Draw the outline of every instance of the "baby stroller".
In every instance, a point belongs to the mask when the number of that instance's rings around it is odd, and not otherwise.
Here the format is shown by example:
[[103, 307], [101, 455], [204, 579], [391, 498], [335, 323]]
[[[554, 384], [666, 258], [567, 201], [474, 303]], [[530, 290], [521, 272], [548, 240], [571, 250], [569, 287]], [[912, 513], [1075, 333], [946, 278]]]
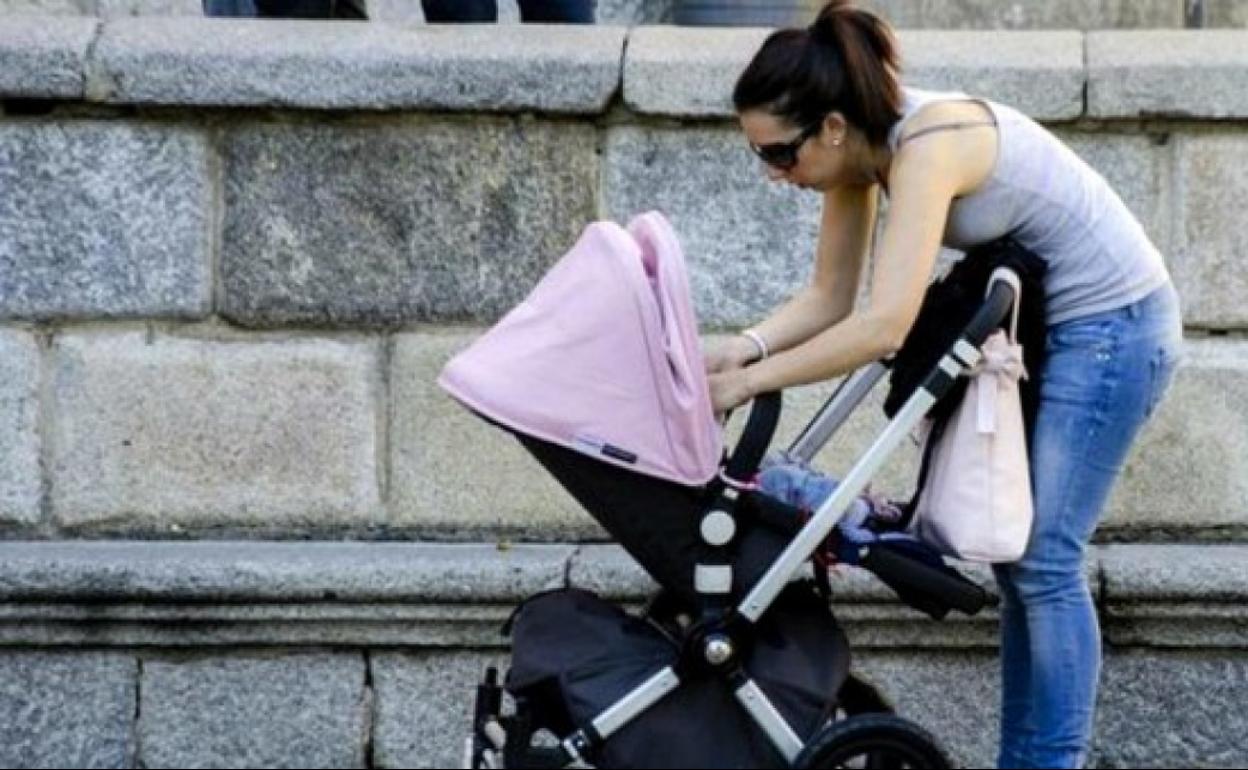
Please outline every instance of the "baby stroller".
[[[512, 665], [503, 684], [491, 668], [479, 686], [466, 767], [949, 767], [945, 753], [927, 732], [893, 713], [879, 693], [850, 673], [850, 645], [828, 606], [826, 569], [801, 574], [835, 537], [834, 530], [884, 461], [979, 358], [979, 346], [1008, 313], [1015, 291], [1010, 282], [993, 282], [986, 301], [829, 498], [807, 515], [759, 492], [753, 481], [773, 437], [780, 410], [779, 393], [755, 398], [744, 431], [731, 454], [724, 451], [721, 428], [711, 411], [684, 266], [676, 236], [662, 216], [651, 211], [622, 228], [609, 222], [594, 223], [525, 301], [446, 367], [441, 386], [477, 414], [513, 434], [658, 582], [662, 591], [636, 616], [584, 590], [567, 589], [538, 594], [518, 607], [504, 629], [512, 636]], [[905, 601], [937, 618], [954, 609], [973, 615], [985, 606], [988, 595], [911, 537], [883, 532], [870, 542], [855, 542], [843, 559], [873, 571]], [[846, 379], [786, 452], [799, 462], [812, 458], [889, 369], [878, 362]], [[503, 689], [515, 700], [512, 713], [503, 714]]]

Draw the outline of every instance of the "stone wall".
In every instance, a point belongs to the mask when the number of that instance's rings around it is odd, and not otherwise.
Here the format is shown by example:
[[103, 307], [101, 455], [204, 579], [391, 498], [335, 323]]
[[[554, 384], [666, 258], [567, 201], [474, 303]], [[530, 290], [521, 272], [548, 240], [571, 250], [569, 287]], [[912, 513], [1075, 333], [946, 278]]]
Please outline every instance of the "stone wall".
[[[687, 247], [695, 300], [708, 331], [750, 324], [806, 280], [817, 215], [816, 196], [767, 184], [730, 119], [730, 82], [765, 31], [674, 28], [458, 29], [205, 20], [57, 21], [11, 19], [0, 34], [0, 88], [9, 96], [0, 129], [1, 341], [6, 350], [5, 457], [0, 516], [13, 533], [36, 536], [184, 532], [340, 534], [388, 531], [420, 536], [491, 532], [538, 537], [593, 532], [551, 484], [532, 483], [526, 459], [436, 392], [432, 380], [445, 359], [519, 299], [594, 217], [624, 219], [651, 207], [667, 212]], [[1115, 499], [1106, 532], [1121, 537], [1240, 535], [1245, 531], [1245, 422], [1237, 403], [1245, 388], [1246, 284], [1238, 267], [1247, 238], [1238, 159], [1248, 160], [1248, 72], [1237, 32], [1013, 32], [992, 34], [1003, 52], [987, 66], [975, 53], [987, 33], [913, 31], [902, 33], [911, 83], [962, 88], [1007, 102], [1048, 123], [1112, 181], [1164, 252], [1183, 296], [1189, 351], [1173, 395], [1146, 437]], [[814, 387], [794, 393], [790, 436], [823, 393]], [[473, 456], [486, 481], [464, 485], [463, 456]], [[881, 424], [871, 414], [851, 429], [858, 441]], [[888, 478], [898, 486], [910, 481], [905, 465]], [[834, 468], [853, 457], [856, 447], [829, 459]]]
[[[0, 538], [0, 764], [19, 766], [409, 766], [454, 762], [477, 666], [504, 653], [494, 628], [514, 601], [545, 586], [573, 583], [636, 601], [647, 585], [582, 511], [516, 447], [448, 401], [432, 384], [440, 365], [523, 295], [591, 220], [658, 208], [668, 214], [687, 248], [696, 303], [709, 335], [751, 323], [806, 279], [818, 210], [813, 196], [766, 184], [731, 120], [729, 86], [766, 31], [671, 28], [472, 28], [165, 19], [5, 18], [0, 29]], [[1238, 766], [1248, 758], [1234, 704], [1245, 679], [1248, 339], [1241, 251], [1248, 242], [1239, 159], [1248, 160], [1248, 51], [1233, 31], [1007, 32], [903, 31], [908, 83], [967, 90], [1012, 104], [1051, 126], [1114, 184], [1163, 250], [1183, 296], [1188, 353], [1172, 393], [1129, 461], [1091, 562], [1108, 652], [1097, 756], [1104, 766]], [[844, 577], [837, 606], [861, 651], [858, 665], [972, 765], [990, 762], [994, 703], [993, 617], [938, 624], [919, 619], [860, 576]], [[841, 474], [883, 422], [866, 407], [820, 462]], [[828, 392], [820, 386], [789, 392], [780, 442], [790, 439]], [[913, 456], [887, 467], [880, 488], [904, 495], [913, 479]]]

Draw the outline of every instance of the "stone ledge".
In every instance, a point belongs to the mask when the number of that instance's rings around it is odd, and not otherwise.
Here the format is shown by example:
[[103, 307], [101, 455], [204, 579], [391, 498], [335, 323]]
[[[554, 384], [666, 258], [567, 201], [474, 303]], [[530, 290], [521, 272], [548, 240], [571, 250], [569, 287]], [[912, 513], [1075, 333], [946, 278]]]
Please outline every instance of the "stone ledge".
[[564, 583], [564, 565], [575, 550], [571, 545], [517, 546], [351, 542], [134, 541], [12, 541], [0, 543], [0, 601], [22, 603], [72, 600], [86, 602], [230, 603], [367, 602], [423, 602], [466, 604], [514, 601]]
[[1087, 36], [1088, 116], [1096, 118], [1129, 118], [1158, 115], [1222, 119], [1248, 117], [1248, 50], [1242, 30], [1177, 31], [1169, 30], [1092, 32]]
[[484, 648], [505, 646], [506, 640], [499, 632], [521, 598], [509, 602], [461, 605], [420, 602], [390, 603], [380, 600], [368, 603], [350, 603], [333, 601], [238, 604], [170, 602], [166, 603], [121, 601], [0, 603], [0, 648], [9, 646], [64, 647], [151, 647], [174, 648], [266, 647], [394, 647], [398, 648], [457, 647]]
[[[533, 593], [570, 584], [594, 590], [616, 601], [638, 603], [654, 586], [616, 545], [532, 545], [516, 546], [346, 542], [74, 542], [0, 542], [0, 646], [185, 647], [217, 646], [500, 647], [507, 643], [498, 630], [517, 602]], [[1236, 649], [1248, 647], [1248, 546], [1122, 545], [1095, 549], [1089, 564], [1108, 642], [1114, 645]], [[833, 579], [836, 611], [857, 647], [987, 649], [996, 644], [996, 613], [989, 610], [972, 619], [955, 614], [939, 624], [900, 604], [877, 580], [858, 569], [845, 569]], [[968, 574], [991, 589], [989, 571], [981, 565], [964, 565]]]
[[[899, 30], [905, 81], [912, 86], [940, 89], [957, 89], [1007, 103], [1040, 120], [1069, 120], [1083, 114], [1083, 34], [1073, 31], [1001, 32]], [[656, 27], [634, 29], [630, 35], [624, 68], [624, 94], [626, 103], [638, 112], [673, 116], [732, 117], [731, 94], [737, 77], [771, 30], [763, 29], [708, 30], [692, 28]], [[993, 56], [987, 60], [981, 55], [990, 39]]]
[[93, 19], [51, 19], [43, 17], [5, 16], [0, 27], [0, 94], [24, 98], [82, 98], [84, 91], [84, 70], [90, 44], [97, 34], [99, 23]]
[[1100, 558], [1108, 598], [1112, 603], [1149, 602], [1164, 600], [1211, 603], [1241, 603], [1248, 599], [1248, 545], [1161, 545], [1133, 544], [1129, 545], [1108, 545], [1101, 549]]
[[922, 30], [898, 32], [907, 84], [939, 90], [957, 90], [998, 101], [1013, 107], [1035, 119], [1047, 121], [1073, 120], [1085, 113], [1084, 93], [1086, 78], [1084, 63], [1084, 34], [1074, 31], [987, 32]]
[[1240, 545], [1111, 545], [1102, 549], [1100, 557], [1105, 596], [1105, 633], [1110, 643], [1126, 646], [1248, 648], [1248, 547]]
[[[515, 25], [451, 26], [393, 22], [349, 23], [161, 17], [107, 20], [13, 16], [0, 35], [0, 94], [17, 97], [80, 99], [112, 103], [324, 109], [396, 109], [601, 114], [622, 84], [626, 103], [639, 112], [658, 115], [730, 118], [732, 83], [769, 29]], [[907, 83], [930, 88], [957, 88], [1008, 103], [1038, 119], [1123, 118], [1158, 115], [1219, 119], [1248, 117], [1248, 59], [1239, 30], [1039, 31], [967, 30], [900, 30]], [[994, 52], [988, 62], [978, 53], [988, 48]]]
[[87, 95], [89, 100], [122, 103], [321, 108], [523, 111], [532, 110], [563, 113], [600, 113], [618, 87], [625, 31], [621, 28], [568, 26], [531, 28], [511, 25], [497, 28], [469, 25], [456, 27], [341, 22], [147, 18], [106, 23], [89, 71]]
[[[1185, 23], [1184, 6], [1195, 4], [1184, 0], [1047, 0], [1041, 2], [1004, 2], [996, 0], [861, 0], [857, 5], [880, 12], [895, 26], [905, 28], [950, 29], [1085, 29], [1183, 27]], [[1211, 24], [1223, 17], [1207, 6], [1205, 11]]]
[[662, 115], [723, 118], [734, 115], [731, 94], [737, 77], [772, 30], [766, 29], [707, 29], [662, 26], [651, 28], [634, 28], [629, 35], [623, 70], [623, 91], [626, 104], [637, 112]]

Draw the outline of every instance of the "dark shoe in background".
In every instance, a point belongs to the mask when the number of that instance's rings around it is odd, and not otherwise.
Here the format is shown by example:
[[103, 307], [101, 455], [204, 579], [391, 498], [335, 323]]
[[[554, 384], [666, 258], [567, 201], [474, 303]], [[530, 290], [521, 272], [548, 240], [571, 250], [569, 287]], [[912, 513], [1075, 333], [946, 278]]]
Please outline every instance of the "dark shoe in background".
[[363, 19], [367, 17], [359, 6], [349, 0], [254, 0], [258, 16], [264, 18], [331, 19]]
[[[565, 23], [592, 24], [595, 20], [596, 0], [519, 0], [520, 17], [523, 22], [534, 23]], [[422, 5], [427, 23], [492, 23], [498, 20], [497, 0], [422, 0]]]
[[204, 16], [217, 17], [249, 17], [272, 18], [322, 19], [367, 19], [362, 0], [203, 0]]

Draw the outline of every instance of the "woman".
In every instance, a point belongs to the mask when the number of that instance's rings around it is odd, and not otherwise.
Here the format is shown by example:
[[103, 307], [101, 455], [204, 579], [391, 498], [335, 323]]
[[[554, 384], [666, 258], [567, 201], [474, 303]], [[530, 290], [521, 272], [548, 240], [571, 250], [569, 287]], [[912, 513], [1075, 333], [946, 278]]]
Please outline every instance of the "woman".
[[[1019, 562], [994, 568], [1002, 592], [1002, 700], [1000, 767], [1080, 767], [1087, 757], [1100, 663], [1100, 632], [1082, 567], [1085, 549], [1129, 447], [1170, 383], [1182, 337], [1178, 301], [1162, 258], [1133, 216], [1101, 177], [1044, 129], [1012, 108], [959, 94], [931, 93], [900, 87], [898, 53], [888, 24], [842, 0], [832, 1], [807, 30], [779, 30], [767, 40], [738, 81], [733, 97], [742, 130], [772, 179], [821, 193], [823, 206], [812, 282], [764, 321], [706, 355], [713, 401], [720, 412], [762, 393], [842, 375], [898, 349], [915, 320], [941, 244], [961, 249], [1009, 235], [1046, 261], [1046, 365], [1039, 375], [1041, 402], [1030, 450], [1036, 522], [1027, 551]], [[889, 197], [889, 214], [875, 253], [869, 305], [853, 308], [876, 217], [877, 188]]]

